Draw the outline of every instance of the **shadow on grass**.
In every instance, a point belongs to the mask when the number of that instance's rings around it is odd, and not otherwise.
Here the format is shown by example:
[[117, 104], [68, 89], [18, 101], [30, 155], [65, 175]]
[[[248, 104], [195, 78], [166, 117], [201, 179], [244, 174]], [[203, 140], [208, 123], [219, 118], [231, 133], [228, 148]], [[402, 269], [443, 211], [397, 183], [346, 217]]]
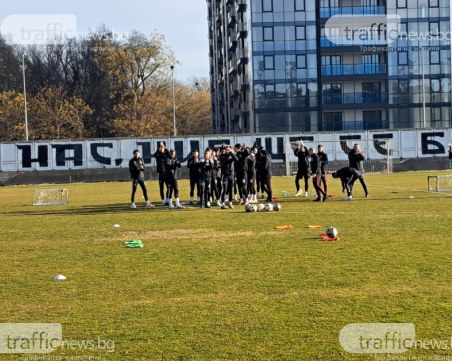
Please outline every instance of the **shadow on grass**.
[[[136, 209], [130, 209], [128, 204], [120, 203], [121, 204], [95, 205], [89, 205], [75, 208], [70, 206], [40, 206], [36, 208], [17, 211], [17, 210], [10, 212], [3, 210], [0, 214], [8, 215], [27, 216], [56, 215], [84, 215], [107, 214], [111, 214], [128, 212], [140, 214], [144, 213], [165, 212], [178, 212], [185, 211], [184, 209], [170, 210], [167, 206], [157, 205], [153, 208], [146, 208], [143, 204], [142, 206], [138, 205]], [[23, 206], [28, 208], [30, 206]]]

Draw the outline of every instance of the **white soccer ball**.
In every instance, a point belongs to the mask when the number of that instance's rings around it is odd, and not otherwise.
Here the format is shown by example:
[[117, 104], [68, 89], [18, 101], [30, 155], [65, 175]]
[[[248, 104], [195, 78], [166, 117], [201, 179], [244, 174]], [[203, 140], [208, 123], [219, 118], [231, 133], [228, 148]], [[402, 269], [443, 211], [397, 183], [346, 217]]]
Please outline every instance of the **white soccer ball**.
[[265, 205], [263, 204], [258, 204], [257, 209], [258, 212], [261, 212], [265, 210]]
[[267, 203], [265, 206], [264, 210], [267, 211], [273, 211], [273, 205], [271, 203]]
[[273, 210], [276, 211], [280, 211], [281, 209], [281, 205], [279, 203], [275, 203], [274, 205], [273, 203]]
[[251, 204], [247, 204], [245, 207], [245, 211], [248, 212], [254, 212], [256, 211], [255, 206], [256, 205]]
[[67, 279], [67, 277], [61, 274], [55, 276], [54, 275], [53, 280], [59, 281], [62, 281]]
[[328, 237], [331, 238], [336, 238], [338, 234], [338, 232], [336, 228], [331, 226], [327, 228], [325, 232]]

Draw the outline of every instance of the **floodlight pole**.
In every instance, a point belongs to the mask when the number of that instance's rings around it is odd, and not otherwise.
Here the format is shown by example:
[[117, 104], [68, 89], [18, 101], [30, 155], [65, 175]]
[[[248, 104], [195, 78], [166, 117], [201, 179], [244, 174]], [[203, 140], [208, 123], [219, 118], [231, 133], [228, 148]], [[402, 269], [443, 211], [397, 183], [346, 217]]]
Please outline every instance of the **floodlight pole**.
[[174, 66], [172, 65], [171, 64], [172, 82], [172, 89], [173, 107], [173, 134], [176, 138], [177, 135], [176, 122], [176, 108], [175, 95], [174, 76]]
[[22, 55], [22, 61], [23, 79], [23, 83], [24, 101], [24, 105], [25, 125], [25, 140], [27, 141], [29, 140], [28, 133], [28, 120], [27, 105], [26, 86], [25, 66], [25, 56], [28, 54], [24, 52]]

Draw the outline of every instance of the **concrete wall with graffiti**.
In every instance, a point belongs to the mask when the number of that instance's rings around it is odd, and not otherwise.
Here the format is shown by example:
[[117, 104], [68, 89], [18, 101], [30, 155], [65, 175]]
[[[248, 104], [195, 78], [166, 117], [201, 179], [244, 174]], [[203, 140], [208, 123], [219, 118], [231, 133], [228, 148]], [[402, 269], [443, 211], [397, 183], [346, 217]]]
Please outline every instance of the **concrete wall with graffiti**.
[[394, 159], [428, 158], [433, 156], [444, 157], [448, 156], [448, 148], [452, 140], [452, 128], [438, 129], [398, 130], [386, 131], [365, 131], [353, 133], [288, 133], [249, 135], [232, 135], [166, 138], [165, 137], [149, 138], [103, 139], [60, 141], [39, 141], [0, 143], [0, 171], [5, 172], [42, 170], [91, 169], [108, 168], [106, 169], [127, 168], [134, 149], [139, 149], [147, 166], [155, 166], [155, 160], [153, 156], [160, 141], [164, 141], [168, 148], [175, 149], [180, 160], [186, 161], [192, 149], [202, 150], [206, 148], [226, 144], [244, 143], [250, 146], [256, 142], [266, 148], [272, 155], [274, 162], [282, 162], [285, 157], [285, 144], [291, 141], [303, 140], [307, 143], [317, 144], [319, 143], [331, 145], [325, 147], [330, 160], [347, 160], [347, 150], [362, 140], [376, 140], [368, 143], [370, 148], [366, 151], [376, 159], [385, 157], [387, 150], [380, 144], [379, 139], [391, 139]]

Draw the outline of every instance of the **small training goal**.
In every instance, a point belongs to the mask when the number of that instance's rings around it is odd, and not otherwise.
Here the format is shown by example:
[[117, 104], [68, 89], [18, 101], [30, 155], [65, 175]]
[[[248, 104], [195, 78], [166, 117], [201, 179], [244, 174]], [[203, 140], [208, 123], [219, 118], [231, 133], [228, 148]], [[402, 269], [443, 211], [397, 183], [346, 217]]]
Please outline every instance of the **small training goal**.
[[428, 176], [428, 191], [445, 192], [452, 192], [452, 175], [435, 175], [431, 176]]
[[36, 189], [34, 193], [33, 204], [35, 206], [61, 205], [64, 205], [68, 203], [68, 189]]

